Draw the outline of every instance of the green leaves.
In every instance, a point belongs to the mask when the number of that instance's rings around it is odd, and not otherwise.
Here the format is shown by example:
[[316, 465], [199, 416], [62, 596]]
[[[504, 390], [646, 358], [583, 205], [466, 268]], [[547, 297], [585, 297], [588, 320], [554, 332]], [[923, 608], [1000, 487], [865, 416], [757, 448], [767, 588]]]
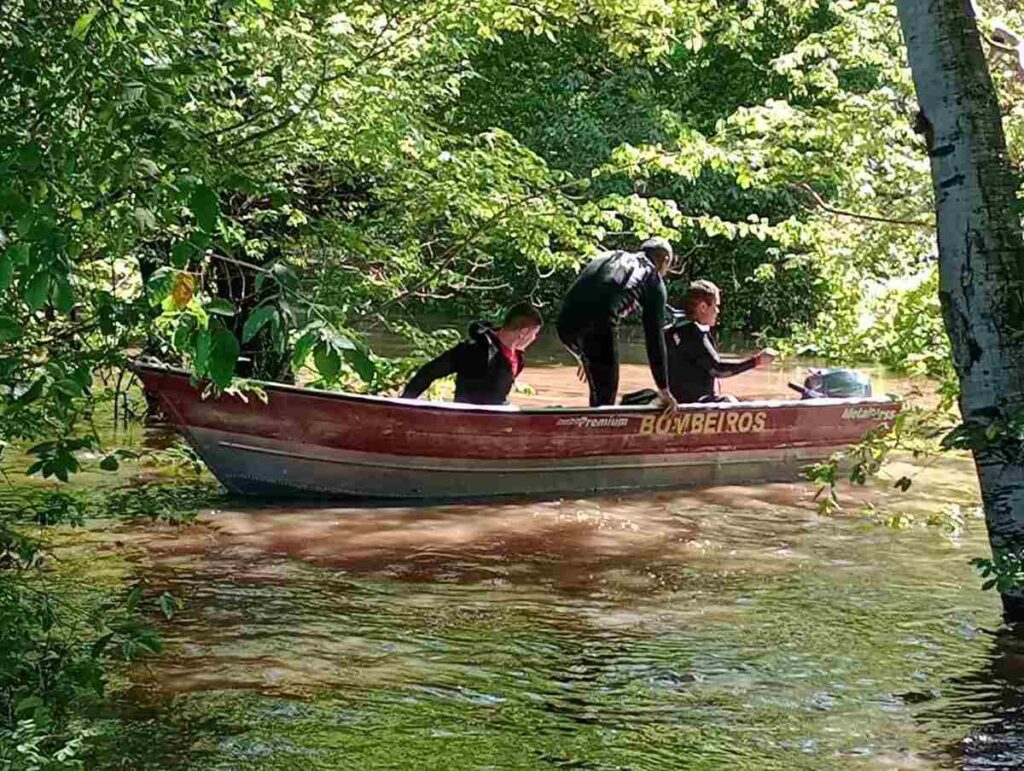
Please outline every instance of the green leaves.
[[45, 377], [39, 377], [19, 396], [15, 400], [14, 405], [17, 407], [27, 406], [41, 397], [44, 391], [47, 381]]
[[212, 335], [210, 329], [205, 328], [198, 331], [196, 335], [194, 361], [194, 366], [197, 375], [202, 376], [207, 372], [212, 344]]
[[[208, 377], [219, 389], [226, 389], [231, 385], [234, 375], [235, 366], [240, 352], [240, 345], [233, 332], [224, 325], [219, 318], [210, 318], [209, 327], [199, 329], [194, 335], [194, 349], [191, 353], [196, 377]], [[192, 337], [186, 332], [185, 337]]]
[[210, 349], [207, 364], [208, 373], [212, 381], [221, 388], [225, 388], [230, 385], [234, 374], [234, 370], [240, 350], [240, 346], [236, 336], [215, 318], [211, 323], [210, 334]]
[[40, 270], [33, 275], [24, 286], [23, 293], [23, 298], [31, 311], [35, 311], [40, 310], [46, 302], [50, 292], [51, 278], [49, 272]]
[[9, 316], [0, 316], [0, 343], [12, 342], [21, 338], [22, 334], [22, 328], [17, 320]]
[[248, 317], [243, 328], [242, 343], [247, 343], [254, 338], [265, 325], [272, 320], [276, 320], [277, 316], [277, 312], [275, 308], [269, 305], [264, 305], [255, 309]]
[[80, 463], [74, 453], [86, 449], [93, 450], [98, 447], [98, 439], [92, 435], [76, 438], [66, 437], [38, 444], [28, 450], [28, 453], [37, 456], [38, 460], [30, 466], [26, 472], [29, 476], [40, 472], [44, 479], [52, 476], [64, 482], [68, 482], [70, 475], [80, 470]]
[[189, 242], [180, 242], [171, 249], [171, 258], [172, 264], [175, 268], [182, 269], [186, 268], [194, 253], [194, 248]]
[[327, 344], [322, 342], [314, 349], [313, 356], [315, 365], [321, 377], [328, 382], [332, 382], [336, 380], [340, 372], [342, 360], [339, 352]]
[[207, 186], [200, 186], [193, 192], [190, 202], [190, 207], [200, 228], [207, 233], [215, 231], [219, 214], [219, 203], [216, 193]]
[[983, 591], [995, 588], [1002, 594], [1018, 591], [1024, 586], [1024, 550], [1017, 548], [1002, 548], [994, 551], [992, 559], [977, 558], [970, 560], [973, 566], [985, 580], [982, 586]]
[[372, 382], [376, 374], [376, 366], [368, 354], [363, 350], [359, 348], [355, 348], [346, 351], [345, 356], [355, 371], [364, 382], [368, 384]]
[[347, 364], [366, 384], [371, 383], [376, 373], [376, 367], [367, 352], [346, 338], [336, 334], [325, 334], [313, 349], [313, 359], [318, 372], [323, 380], [328, 383], [335, 383], [342, 372], [343, 364]]
[[157, 229], [158, 225], [155, 215], [150, 209], [143, 207], [136, 207], [134, 211], [134, 218], [140, 232], [147, 233]]
[[5, 291], [9, 288], [13, 280], [14, 270], [14, 266], [10, 257], [7, 253], [0, 254], [0, 292]]
[[75, 301], [75, 295], [74, 290], [71, 284], [65, 277], [56, 282], [53, 292], [53, 303], [56, 310], [62, 313], [69, 313], [73, 308]]
[[176, 612], [181, 610], [185, 605], [182, 600], [165, 591], [161, 595], [157, 600], [157, 604], [167, 620], [172, 619]]
[[234, 315], [235, 311], [234, 307], [230, 301], [221, 298], [217, 298], [205, 304], [204, 309], [208, 314], [230, 317]]
[[40, 146], [35, 143], [30, 143], [21, 147], [18, 152], [18, 162], [22, 169], [26, 171], [33, 171], [39, 167], [42, 161], [42, 152]]
[[293, 345], [292, 360], [292, 366], [295, 370], [299, 370], [305, 366], [308, 358], [319, 338], [318, 329], [314, 328], [307, 328], [297, 339]]
[[78, 17], [72, 28], [72, 36], [79, 40], [84, 40], [98, 12], [97, 10], [92, 10]]

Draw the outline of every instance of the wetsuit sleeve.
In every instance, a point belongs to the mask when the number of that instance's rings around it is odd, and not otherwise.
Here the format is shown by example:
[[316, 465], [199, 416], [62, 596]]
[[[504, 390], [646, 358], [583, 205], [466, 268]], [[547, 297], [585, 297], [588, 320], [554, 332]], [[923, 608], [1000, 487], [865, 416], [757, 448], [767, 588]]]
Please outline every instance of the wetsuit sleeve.
[[736, 375], [754, 368], [758, 365], [758, 360], [756, 356], [739, 362], [726, 362], [721, 359], [709, 335], [702, 334], [703, 344], [698, 355], [698, 365], [707, 370], [715, 377], [724, 378]]
[[407, 385], [401, 395], [402, 398], [417, 398], [436, 380], [457, 372], [463, 343], [450, 349], [424, 365], [419, 369]]
[[665, 306], [666, 313], [665, 322], [665, 328], [668, 329], [686, 320], [686, 313], [667, 304]]
[[645, 290], [640, 299], [647, 355], [654, 380], [659, 389], [667, 388], [668, 378], [666, 346], [663, 331], [665, 320], [667, 293], [663, 282], [657, 272], [652, 272], [645, 282]]

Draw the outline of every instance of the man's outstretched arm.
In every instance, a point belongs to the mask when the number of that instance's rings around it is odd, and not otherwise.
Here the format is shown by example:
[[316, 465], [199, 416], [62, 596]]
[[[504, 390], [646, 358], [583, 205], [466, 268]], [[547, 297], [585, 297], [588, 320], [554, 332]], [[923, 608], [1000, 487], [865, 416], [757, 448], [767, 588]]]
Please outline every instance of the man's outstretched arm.
[[448, 376], [456, 371], [459, 346], [456, 346], [423, 365], [416, 373], [407, 385], [401, 394], [401, 398], [418, 398], [436, 380]]
[[702, 362], [714, 377], [727, 378], [755, 368], [761, 363], [759, 354], [739, 362], [727, 362], [721, 359], [709, 335], [704, 335], [704, 354]]

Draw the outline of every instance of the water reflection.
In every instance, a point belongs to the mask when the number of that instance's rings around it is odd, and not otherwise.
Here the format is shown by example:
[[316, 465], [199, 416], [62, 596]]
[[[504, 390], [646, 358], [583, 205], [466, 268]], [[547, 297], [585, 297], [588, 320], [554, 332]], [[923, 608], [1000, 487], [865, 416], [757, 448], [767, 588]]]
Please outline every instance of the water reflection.
[[[997, 604], [979, 593], [966, 559], [984, 544], [979, 533], [954, 542], [931, 532], [899, 533], [844, 519], [820, 519], [802, 485], [764, 485], [597, 499], [413, 508], [311, 510], [241, 506], [212, 513], [187, 532], [150, 528], [121, 534], [145, 549], [148, 580], [187, 599], [185, 614], [165, 628], [171, 652], [135, 675], [137, 701], [155, 705], [162, 720], [211, 720], [194, 744], [207, 754], [200, 768], [236, 764], [285, 769], [311, 753], [325, 767], [495, 767], [678, 768], [683, 758], [711, 768], [940, 767], [954, 762], [954, 753], [935, 749], [966, 733], [925, 715], [927, 695], [984, 660], [982, 628], [998, 622]], [[927, 472], [948, 484], [930, 501], [926, 476], [918, 505], [933, 506], [951, 490], [970, 490], [964, 468], [954, 485], [955, 465]], [[388, 750], [358, 741], [369, 734], [387, 737]], [[410, 752], [435, 762], [400, 766]]]
[[921, 705], [915, 717], [925, 725], [933, 726], [937, 732], [962, 737], [950, 744], [950, 752], [959, 767], [971, 771], [986, 769], [1018, 769], [1024, 766], [1024, 628], [1003, 626], [992, 630], [979, 630], [979, 638], [988, 646], [979, 668], [964, 675], [951, 678], [939, 687], [923, 691], [913, 691], [903, 697], [909, 702]]
[[[844, 514], [819, 518], [810, 488], [800, 483], [721, 487], [630, 496], [452, 505], [309, 508], [236, 502], [187, 528], [127, 525], [116, 534], [154, 590], [166, 589], [187, 600], [183, 614], [163, 626], [169, 653], [132, 672], [131, 704], [146, 706], [116, 751], [132, 767], [253, 768], [778, 768], [986, 768], [1018, 755], [1021, 645], [986, 631], [999, 625], [998, 599], [980, 591], [967, 559], [987, 550], [980, 526], [959, 534], [879, 528], [855, 513], [867, 504], [922, 516], [954, 503], [969, 507], [977, 498], [969, 461], [947, 457], [925, 468], [899, 463], [877, 487], [843, 491]], [[534, 369], [531, 375], [552, 378], [535, 398], [570, 399], [578, 390], [568, 369]], [[781, 381], [750, 380], [753, 395], [783, 395], [785, 373], [773, 373]], [[914, 476], [913, 496], [898, 495], [891, 483], [906, 473]], [[645, 368], [628, 364], [626, 377], [646, 386]]]

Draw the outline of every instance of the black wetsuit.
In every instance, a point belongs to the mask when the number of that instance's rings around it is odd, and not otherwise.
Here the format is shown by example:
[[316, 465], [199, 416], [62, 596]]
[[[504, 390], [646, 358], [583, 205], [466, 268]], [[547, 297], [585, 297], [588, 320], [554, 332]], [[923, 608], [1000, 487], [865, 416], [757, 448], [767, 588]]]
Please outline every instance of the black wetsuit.
[[592, 260], [583, 270], [566, 295], [557, 324], [560, 339], [579, 359], [584, 367], [590, 388], [590, 405], [595, 406], [614, 404], [618, 388], [619, 367], [615, 329], [622, 318], [641, 307], [648, 359], [655, 382], [660, 389], [668, 386], [665, 343], [662, 333], [667, 310], [665, 286], [653, 263], [642, 253], [614, 252]]
[[672, 393], [680, 403], [707, 401], [718, 396], [718, 378], [730, 377], [754, 368], [760, 363], [757, 356], [735, 363], [726, 362], [721, 359], [709, 331], [705, 331], [692, 321], [685, 321], [665, 330], [669, 367], [669, 386]]
[[479, 404], [499, 405], [507, 403], [507, 398], [516, 377], [523, 370], [524, 360], [521, 351], [514, 351], [515, 367], [506, 357], [492, 327], [480, 322], [474, 322], [469, 329], [469, 339], [460, 343], [426, 364], [417, 372], [401, 394], [402, 398], [417, 398], [437, 379], [455, 373], [455, 401]]

